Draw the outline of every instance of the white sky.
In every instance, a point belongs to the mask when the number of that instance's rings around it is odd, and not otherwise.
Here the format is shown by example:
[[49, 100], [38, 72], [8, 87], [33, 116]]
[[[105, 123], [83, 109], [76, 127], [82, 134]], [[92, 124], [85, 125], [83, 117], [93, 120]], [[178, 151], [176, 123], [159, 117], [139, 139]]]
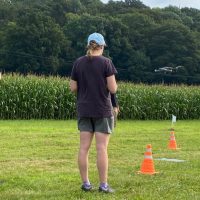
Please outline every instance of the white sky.
[[[142, 2], [146, 5], [150, 7], [161, 7], [161, 8], [171, 5], [179, 7], [190, 7], [200, 9], [200, 0], [141, 0], [141, 2]], [[106, 3], [110, 0], [101, 0], [102, 2]]]

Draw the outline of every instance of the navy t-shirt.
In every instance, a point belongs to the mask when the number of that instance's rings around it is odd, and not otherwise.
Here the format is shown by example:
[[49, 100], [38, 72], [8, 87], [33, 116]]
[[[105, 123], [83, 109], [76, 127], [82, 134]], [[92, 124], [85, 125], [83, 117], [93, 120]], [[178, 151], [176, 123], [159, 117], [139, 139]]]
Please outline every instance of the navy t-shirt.
[[72, 71], [71, 78], [72, 80], [77, 81], [78, 88], [77, 95], [77, 105], [78, 117], [95, 117], [99, 118], [110, 117], [112, 116], [112, 110], [110, 94], [109, 90], [107, 88], [107, 82], [106, 78], [117, 73], [117, 72], [111, 60], [103, 56], [94, 56], [90, 58], [87, 56], [82, 56], [75, 61]]

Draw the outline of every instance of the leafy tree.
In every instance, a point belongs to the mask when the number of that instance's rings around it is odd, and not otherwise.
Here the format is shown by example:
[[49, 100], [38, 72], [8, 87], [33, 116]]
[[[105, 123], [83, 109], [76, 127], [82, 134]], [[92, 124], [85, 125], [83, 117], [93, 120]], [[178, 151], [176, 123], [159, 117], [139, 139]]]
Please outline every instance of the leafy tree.
[[[78, 57], [85, 54], [88, 35], [93, 32], [99, 32], [104, 35], [108, 46], [105, 50], [105, 55], [112, 59], [119, 73], [117, 78], [124, 80], [153, 83], [164, 80], [168, 83], [172, 82], [193, 84], [200, 83], [200, 41], [200, 10], [192, 8], [180, 8], [172, 6], [164, 8], [155, 8], [151, 9], [138, 0], [110, 1], [106, 4], [102, 3], [101, 0], [26, 0], [0, 0], [0, 67], [8, 71], [17, 71], [21, 73], [26, 73], [31, 72], [41, 74], [52, 74], [69, 75], [74, 60]], [[159, 67], [168, 66], [175, 67], [182, 64], [185, 67], [175, 73], [165, 74], [155, 74], [154, 69]]]
[[181, 24], [173, 22], [170, 23], [167, 23], [160, 26], [154, 30], [151, 34], [151, 38], [150, 42], [148, 46], [148, 54], [150, 57], [152, 61], [152, 71], [154, 67], [155, 68], [167, 66], [173, 66], [182, 65], [186, 68], [187, 74], [192, 74], [196, 72], [199, 72], [199, 61], [197, 45], [196, 44], [195, 39], [190, 33], [190, 29], [185, 26]]
[[18, 71], [24, 73], [32, 72], [37, 73], [56, 73], [59, 68], [59, 56], [61, 53], [64, 46], [67, 46], [67, 42], [62, 32], [57, 24], [55, 24], [51, 18], [43, 15], [40, 13], [32, 13], [30, 12], [25, 14], [25, 15], [18, 19], [16, 23], [9, 23], [7, 27], [6, 34], [6, 42], [4, 48], [4, 50], [7, 54], [4, 61], [4, 67], [9, 71]]
[[200, 29], [200, 10], [192, 8], [184, 8], [180, 10], [182, 11], [181, 12], [183, 13], [192, 20], [192, 24], [191, 29], [193, 30], [197, 30], [199, 33]]
[[139, 0], [125, 0], [125, 5], [129, 7], [140, 8], [145, 8], [148, 6], [146, 6]]

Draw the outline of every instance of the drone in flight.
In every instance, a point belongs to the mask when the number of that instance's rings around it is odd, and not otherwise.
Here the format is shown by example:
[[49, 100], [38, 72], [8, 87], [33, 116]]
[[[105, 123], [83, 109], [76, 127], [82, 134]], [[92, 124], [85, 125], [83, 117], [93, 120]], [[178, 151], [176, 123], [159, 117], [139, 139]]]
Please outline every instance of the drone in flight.
[[154, 70], [155, 72], [159, 72], [168, 73], [176, 72], [181, 68], [183, 68], [183, 66], [171, 67], [170, 67], [164, 66], [166, 67], [162, 67]]

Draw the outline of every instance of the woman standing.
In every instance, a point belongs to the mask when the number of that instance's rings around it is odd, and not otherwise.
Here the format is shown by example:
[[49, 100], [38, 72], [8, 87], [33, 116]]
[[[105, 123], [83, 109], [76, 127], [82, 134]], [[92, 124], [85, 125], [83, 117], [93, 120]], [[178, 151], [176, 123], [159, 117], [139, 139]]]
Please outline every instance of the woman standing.
[[115, 191], [107, 184], [108, 174], [108, 156], [107, 149], [110, 135], [114, 125], [114, 118], [112, 112], [111, 95], [117, 92], [117, 86], [115, 76], [117, 72], [111, 60], [103, 56], [102, 55], [106, 44], [103, 36], [98, 33], [94, 33], [88, 36], [87, 55], [79, 58], [75, 61], [72, 71], [70, 83], [71, 92], [77, 92], [77, 100], [78, 122], [78, 128], [80, 132], [80, 147], [78, 157], [78, 162], [81, 178], [83, 183], [81, 188], [85, 191], [93, 190], [88, 177], [88, 155], [93, 137], [95, 137], [96, 142], [97, 160], [97, 165], [100, 183], [99, 188], [99, 192], [111, 193]]

